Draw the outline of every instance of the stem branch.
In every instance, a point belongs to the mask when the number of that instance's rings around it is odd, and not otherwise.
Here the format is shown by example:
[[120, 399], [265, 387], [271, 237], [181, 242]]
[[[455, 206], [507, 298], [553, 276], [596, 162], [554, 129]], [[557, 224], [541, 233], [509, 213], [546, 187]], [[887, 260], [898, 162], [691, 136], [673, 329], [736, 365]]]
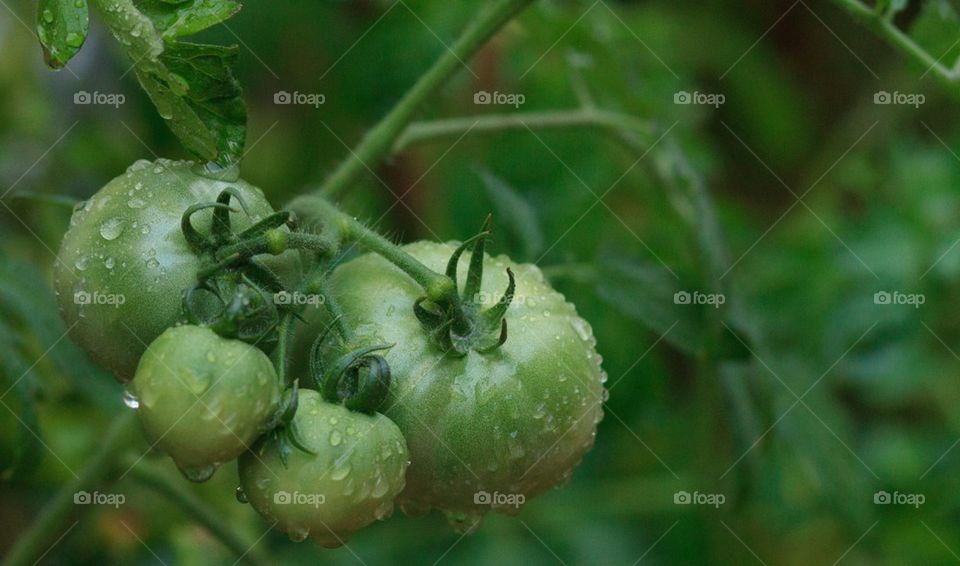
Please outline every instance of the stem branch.
[[395, 141], [424, 101], [443, 84], [468, 60], [504, 25], [533, 0], [496, 0], [482, 10], [456, 41], [417, 81], [383, 119], [365, 136], [361, 142], [340, 164], [319, 190], [319, 194], [329, 197], [339, 194], [359, 177], [369, 167], [375, 166], [389, 153]]

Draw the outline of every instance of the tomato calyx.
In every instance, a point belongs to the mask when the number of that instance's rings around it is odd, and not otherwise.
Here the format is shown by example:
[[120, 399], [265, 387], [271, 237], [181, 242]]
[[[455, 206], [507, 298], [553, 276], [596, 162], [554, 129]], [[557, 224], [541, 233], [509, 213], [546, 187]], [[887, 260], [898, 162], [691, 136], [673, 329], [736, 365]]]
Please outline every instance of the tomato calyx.
[[[505, 316], [515, 293], [515, 279], [511, 268], [506, 269], [509, 281], [506, 291], [495, 304], [486, 310], [481, 309], [486, 302], [481, 292], [486, 237], [490, 235], [491, 216], [488, 216], [480, 233], [465, 241], [457, 247], [449, 259], [446, 270], [446, 277], [453, 282], [453, 292], [443, 299], [435, 299], [429, 294], [416, 299], [413, 307], [415, 315], [434, 341], [443, 349], [465, 356], [471, 349], [481, 353], [488, 353], [497, 349], [506, 342], [508, 335], [507, 323]], [[470, 250], [471, 258], [466, 279], [461, 292], [457, 276], [459, 262], [464, 252]]]
[[[394, 344], [382, 344], [362, 346], [353, 346], [340, 341], [327, 352], [324, 352], [324, 343], [331, 332], [329, 328], [319, 336], [312, 346], [309, 365], [309, 371], [317, 390], [326, 401], [336, 404], [341, 404], [348, 409], [372, 415], [385, 401], [389, 392], [391, 373], [389, 365], [383, 356], [376, 353], [392, 348]], [[333, 359], [333, 363], [327, 363], [326, 358]]]
[[265, 446], [271, 445], [276, 446], [283, 466], [287, 467], [289, 458], [295, 449], [311, 455], [317, 454], [306, 445], [294, 419], [299, 405], [299, 380], [294, 380], [275, 416], [270, 428], [270, 432], [265, 435], [265, 440], [260, 443], [260, 450]]

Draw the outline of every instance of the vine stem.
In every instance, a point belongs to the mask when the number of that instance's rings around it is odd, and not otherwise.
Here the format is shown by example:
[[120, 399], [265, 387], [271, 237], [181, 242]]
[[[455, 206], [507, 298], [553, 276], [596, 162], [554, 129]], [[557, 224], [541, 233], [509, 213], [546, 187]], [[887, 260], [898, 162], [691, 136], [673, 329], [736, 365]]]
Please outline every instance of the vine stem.
[[115, 470], [115, 465], [120, 453], [126, 449], [137, 436], [138, 431], [136, 411], [124, 409], [113, 421], [100, 442], [98, 448], [74, 480], [64, 485], [44, 507], [40, 514], [27, 531], [21, 536], [10, 550], [4, 562], [4, 566], [19, 566], [33, 563], [46, 550], [45, 546], [56, 538], [58, 528], [62, 525], [65, 519], [74, 509], [74, 495], [81, 491], [90, 491]]
[[656, 130], [653, 124], [626, 114], [596, 109], [591, 107], [584, 107], [576, 110], [498, 114], [414, 122], [410, 124], [394, 144], [393, 152], [397, 153], [413, 145], [424, 142], [448, 138], [457, 138], [463, 135], [479, 135], [511, 130], [538, 130], [577, 127], [590, 127], [618, 131], [629, 131], [644, 135], [650, 135]]
[[255, 542], [248, 541], [219, 516], [209, 510], [208, 504], [186, 489], [182, 485], [156, 465], [143, 460], [134, 463], [133, 458], [127, 458], [127, 463], [132, 466], [130, 474], [133, 479], [161, 495], [177, 505], [180, 509], [189, 515], [218, 539], [240, 559], [254, 566], [263, 566], [271, 563], [262, 553], [255, 549]]
[[325, 199], [317, 197], [303, 197], [293, 200], [288, 206], [297, 216], [323, 220], [325, 224], [325, 230], [335, 234], [337, 239], [342, 242], [355, 242], [367, 249], [379, 254], [403, 270], [426, 290], [429, 298], [436, 302], [445, 302], [449, 304], [458, 304], [455, 285], [450, 278], [434, 271], [406, 252], [397, 245], [351, 216], [345, 213]]
[[503, 26], [534, 0], [496, 0], [483, 9], [449, 49], [423, 74], [386, 116], [371, 129], [361, 142], [340, 164], [319, 190], [319, 194], [328, 197], [337, 195], [358, 178], [367, 168], [380, 162], [390, 151], [393, 144], [425, 100], [443, 84], [468, 60]]
[[866, 27], [891, 44], [926, 70], [933, 73], [948, 89], [952, 93], [956, 95], [960, 93], [957, 88], [957, 84], [960, 79], [960, 73], [945, 66], [932, 56], [909, 36], [896, 27], [891, 17], [864, 4], [859, 0], [833, 0], [837, 5], [845, 10]]

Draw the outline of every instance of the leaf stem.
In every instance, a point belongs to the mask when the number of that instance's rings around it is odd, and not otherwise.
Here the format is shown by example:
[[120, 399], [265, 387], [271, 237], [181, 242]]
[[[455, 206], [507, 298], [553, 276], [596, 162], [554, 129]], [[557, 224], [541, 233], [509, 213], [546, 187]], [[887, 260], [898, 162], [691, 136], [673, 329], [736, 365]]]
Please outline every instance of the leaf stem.
[[495, 0], [480, 12], [462, 33], [455, 43], [423, 74], [386, 116], [371, 129], [361, 142], [340, 164], [319, 190], [319, 194], [329, 197], [340, 193], [353, 182], [369, 167], [376, 165], [390, 152], [395, 140], [402, 132], [424, 101], [443, 84], [481, 48], [483, 44], [533, 0]]
[[232, 526], [210, 510], [208, 504], [183, 487], [182, 482], [176, 481], [180, 478], [173, 478], [156, 465], [145, 460], [141, 460], [132, 467], [130, 474], [133, 479], [168, 499], [210, 532], [241, 560], [255, 566], [265, 565], [270, 563], [262, 553], [255, 549], [256, 542], [247, 541]]
[[655, 130], [655, 125], [636, 118], [630, 115], [585, 107], [575, 110], [497, 114], [414, 122], [409, 125], [394, 145], [393, 152], [399, 152], [415, 144], [446, 138], [457, 138], [464, 135], [474, 135], [487, 134], [508, 130], [537, 130], [576, 127], [589, 127], [619, 131], [629, 131], [650, 136]]
[[17, 566], [34, 563], [47, 548], [68, 515], [75, 510], [74, 496], [79, 492], [92, 490], [115, 471], [115, 464], [120, 453], [128, 447], [135, 439], [139, 430], [135, 411], [123, 410], [116, 416], [100, 442], [98, 448], [74, 480], [64, 485], [46, 505], [28, 530], [21, 536], [10, 550], [4, 561], [4, 566]]
[[888, 42], [927, 71], [933, 74], [946, 86], [948, 91], [956, 95], [960, 94], [957, 84], [960, 79], [960, 74], [944, 65], [932, 56], [909, 36], [898, 28], [887, 14], [881, 13], [857, 0], [833, 0], [835, 4], [844, 9], [863, 25]]

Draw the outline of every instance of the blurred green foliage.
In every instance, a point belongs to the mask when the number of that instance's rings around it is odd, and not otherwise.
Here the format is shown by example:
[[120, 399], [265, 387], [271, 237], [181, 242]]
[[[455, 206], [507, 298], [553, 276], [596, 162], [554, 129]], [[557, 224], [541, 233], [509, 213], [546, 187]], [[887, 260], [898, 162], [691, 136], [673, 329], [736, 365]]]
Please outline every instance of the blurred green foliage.
[[[539, 263], [594, 327], [612, 391], [595, 445], [567, 487], [530, 503], [517, 518], [490, 517], [477, 534], [461, 539], [435, 515], [413, 520], [400, 516], [369, 528], [337, 552], [288, 542], [232, 496], [236, 475], [230, 466], [193, 491], [281, 563], [397, 563], [517, 564], [748, 563], [942, 563], [960, 554], [957, 439], [960, 434], [960, 327], [951, 315], [960, 305], [960, 101], [830, 3], [702, 2], [603, 2], [543, 0], [510, 25], [425, 107], [425, 119], [576, 109], [579, 80], [600, 107], [650, 121], [669, 134], [648, 155], [594, 130], [513, 131], [419, 145], [396, 156], [344, 196], [343, 205], [399, 240], [465, 238], [494, 210], [496, 252]], [[34, 3], [16, 0], [0, 13], [0, 381], [0, 462], [4, 470], [0, 502], [0, 549], [7, 548], [45, 500], [80, 467], [112, 415], [122, 410], [121, 389], [69, 343], [56, 313], [48, 274], [71, 208], [42, 197], [86, 198], [137, 158], [185, 156], [94, 16], [85, 49], [59, 74], [46, 70], [33, 31]], [[243, 174], [279, 204], [316, 185], [471, 20], [476, 2], [370, 1], [250, 3], [228, 24], [201, 33], [203, 41], [242, 44], [238, 75], [250, 111]], [[236, 558], [170, 503], [125, 477], [111, 489], [127, 494], [127, 505], [90, 509], [45, 559], [52, 562], [232, 563]], [[717, 313], [673, 305], [672, 293], [711, 287], [704, 247], [730, 248], [719, 278], [731, 302], [726, 321], [749, 346], [748, 354], [718, 363], [696, 353]], [[959, 22], [954, 1], [912, 2], [896, 21], [945, 63], [956, 57]], [[679, 150], [712, 196], [725, 242], [696, 220], [690, 202], [662, 171]], [[524, 94], [520, 108], [473, 105], [477, 90]], [[721, 107], [673, 104], [677, 91], [725, 94]], [[73, 104], [79, 90], [126, 95], [120, 107]], [[924, 94], [921, 107], [873, 104], [877, 91]], [[279, 91], [325, 94], [320, 107], [273, 104]], [[721, 507], [674, 504], [679, 491], [724, 494]], [[880, 491], [925, 495], [920, 507], [874, 504]], [[874, 293], [923, 293], [924, 305], [877, 305]]]

